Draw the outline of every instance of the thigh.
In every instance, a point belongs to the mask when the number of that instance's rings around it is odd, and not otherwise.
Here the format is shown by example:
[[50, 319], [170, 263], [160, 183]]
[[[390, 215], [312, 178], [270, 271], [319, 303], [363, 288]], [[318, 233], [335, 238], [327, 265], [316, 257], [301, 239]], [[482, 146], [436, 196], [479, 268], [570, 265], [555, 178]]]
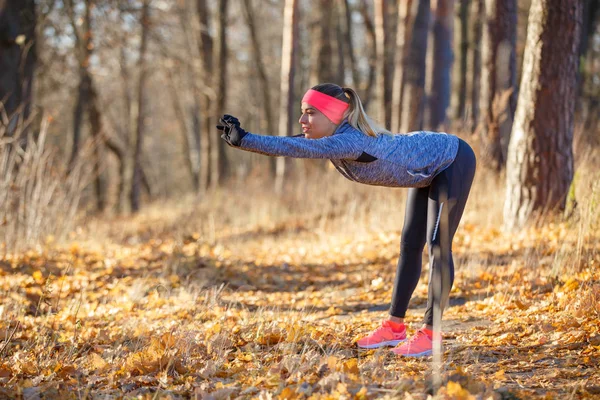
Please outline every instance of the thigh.
[[404, 223], [401, 241], [402, 246], [406, 246], [414, 248], [419, 248], [423, 249], [426, 240], [427, 224], [429, 186], [424, 188], [409, 188], [407, 197]]
[[444, 217], [446, 218], [450, 247], [454, 236], [457, 229], [466, 204], [474, 174], [474, 167], [465, 174], [460, 167], [460, 163], [455, 162], [438, 175], [431, 184], [428, 199], [427, 241], [430, 246], [432, 242], [439, 243], [439, 230], [441, 225], [443, 225]]

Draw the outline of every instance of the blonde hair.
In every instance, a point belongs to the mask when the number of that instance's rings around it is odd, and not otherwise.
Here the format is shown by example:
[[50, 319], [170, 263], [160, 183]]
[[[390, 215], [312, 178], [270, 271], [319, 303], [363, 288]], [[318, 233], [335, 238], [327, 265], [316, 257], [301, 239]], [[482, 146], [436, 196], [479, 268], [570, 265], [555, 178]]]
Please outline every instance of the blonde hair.
[[312, 89], [320, 92], [350, 104], [346, 116], [348, 122], [351, 126], [369, 136], [375, 137], [381, 134], [390, 134], [390, 132], [376, 124], [366, 113], [361, 102], [360, 98], [354, 89], [346, 87], [343, 88], [333, 83], [324, 83], [312, 87]]

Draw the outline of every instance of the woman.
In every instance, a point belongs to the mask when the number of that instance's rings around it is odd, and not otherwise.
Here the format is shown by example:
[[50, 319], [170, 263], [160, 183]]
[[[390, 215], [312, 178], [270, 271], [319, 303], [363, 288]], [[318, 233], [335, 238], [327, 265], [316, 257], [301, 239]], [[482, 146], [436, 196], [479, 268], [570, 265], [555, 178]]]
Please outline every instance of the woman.
[[[343, 176], [353, 181], [373, 185], [409, 188], [404, 225], [401, 238], [401, 247], [389, 316], [377, 329], [357, 342], [360, 348], [375, 348], [385, 346], [397, 346], [391, 351], [402, 356], [424, 356], [432, 353], [434, 309], [444, 310], [454, 278], [454, 268], [451, 250], [452, 239], [462, 216], [476, 169], [475, 155], [467, 143], [455, 136], [442, 133], [420, 131], [407, 134], [391, 134], [376, 127], [366, 115], [359, 97], [353, 89], [327, 83], [315, 86], [304, 95], [301, 106], [302, 114], [299, 121], [304, 135], [289, 137], [255, 135], [242, 129], [238, 120], [230, 115], [223, 116], [217, 128], [223, 132], [221, 136], [230, 146], [266, 155], [305, 158], [328, 158]], [[418, 283], [422, 266], [422, 251], [427, 241], [431, 273], [427, 306], [423, 326], [411, 339], [407, 340], [404, 319], [410, 298]], [[439, 234], [440, 219], [448, 229]], [[448, 244], [442, 250], [441, 241]]]

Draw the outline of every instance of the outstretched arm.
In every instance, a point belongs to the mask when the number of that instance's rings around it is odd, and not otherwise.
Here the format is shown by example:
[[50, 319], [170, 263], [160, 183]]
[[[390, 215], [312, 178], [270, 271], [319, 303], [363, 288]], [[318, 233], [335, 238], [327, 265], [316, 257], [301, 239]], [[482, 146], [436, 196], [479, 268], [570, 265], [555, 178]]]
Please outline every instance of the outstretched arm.
[[227, 115], [220, 119], [220, 124], [217, 128], [223, 131], [222, 138], [227, 141], [229, 145], [245, 150], [262, 154], [274, 156], [284, 156], [300, 158], [349, 159], [357, 159], [362, 153], [363, 149], [362, 142], [364, 134], [357, 132], [353, 132], [329, 136], [318, 139], [308, 139], [303, 137], [275, 136], [259, 135], [244, 131], [239, 125], [237, 118]]

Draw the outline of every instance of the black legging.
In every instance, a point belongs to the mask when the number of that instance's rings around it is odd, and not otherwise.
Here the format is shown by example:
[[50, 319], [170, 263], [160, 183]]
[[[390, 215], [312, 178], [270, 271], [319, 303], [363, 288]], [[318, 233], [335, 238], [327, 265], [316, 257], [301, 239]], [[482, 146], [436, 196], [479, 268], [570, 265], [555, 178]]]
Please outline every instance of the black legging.
[[[408, 192], [404, 225], [401, 238], [401, 248], [390, 311], [390, 315], [397, 317], [404, 318], [411, 297], [418, 283], [422, 267], [422, 252], [427, 241], [430, 263], [430, 275], [427, 308], [424, 319], [424, 324], [433, 325], [433, 315], [434, 305], [438, 305], [442, 311], [447, 302], [454, 278], [454, 266], [452, 256], [452, 240], [461, 219], [476, 169], [476, 160], [474, 152], [467, 143], [459, 139], [459, 146], [456, 158], [450, 166], [436, 176], [429, 186], [422, 188], [411, 188]], [[441, 254], [440, 239], [440, 225], [443, 230], [446, 219], [449, 228], [445, 254]], [[448, 260], [441, 262], [442, 255]], [[446, 264], [447, 268], [442, 269], [442, 264]]]

